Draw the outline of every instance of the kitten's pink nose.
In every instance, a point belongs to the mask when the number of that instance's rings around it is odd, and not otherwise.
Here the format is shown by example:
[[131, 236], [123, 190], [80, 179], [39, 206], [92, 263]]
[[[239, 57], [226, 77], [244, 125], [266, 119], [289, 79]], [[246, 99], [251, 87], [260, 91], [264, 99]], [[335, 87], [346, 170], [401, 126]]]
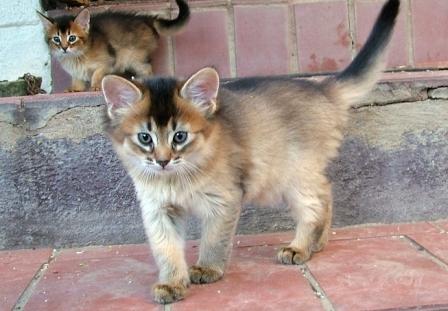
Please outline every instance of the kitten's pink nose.
[[162, 168], [166, 168], [164, 167], [171, 161], [167, 160], [158, 160], [156, 161]]
[[65, 52], [66, 52], [68, 47], [62, 47], [62, 48], [65, 54]]

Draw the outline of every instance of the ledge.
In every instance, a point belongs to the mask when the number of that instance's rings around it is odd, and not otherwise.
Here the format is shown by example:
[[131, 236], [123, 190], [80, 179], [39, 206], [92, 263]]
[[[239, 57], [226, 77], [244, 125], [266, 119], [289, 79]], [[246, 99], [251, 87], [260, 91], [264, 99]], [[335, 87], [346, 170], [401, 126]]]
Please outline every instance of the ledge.
[[[131, 182], [116, 157], [102, 129], [103, 103], [101, 93], [82, 93], [41, 95], [0, 99], [0, 184], [3, 192], [0, 198], [0, 249], [5, 248], [123, 243], [139, 243], [145, 240], [139, 210]], [[420, 78], [416, 81], [414, 72], [388, 75], [364, 104], [353, 111], [338, 158], [332, 163], [328, 171], [334, 185], [334, 226], [342, 226], [369, 223], [401, 222], [447, 218], [448, 185], [446, 177], [448, 170], [448, 103], [446, 89], [448, 78], [445, 72], [418, 73]], [[286, 208], [282, 205], [265, 208], [246, 206], [242, 212], [238, 233], [251, 233], [288, 230], [293, 229], [293, 223]], [[195, 238], [199, 232], [199, 224], [193, 218], [189, 223], [188, 237]], [[277, 77], [266, 77], [265, 79], [285, 79]]]

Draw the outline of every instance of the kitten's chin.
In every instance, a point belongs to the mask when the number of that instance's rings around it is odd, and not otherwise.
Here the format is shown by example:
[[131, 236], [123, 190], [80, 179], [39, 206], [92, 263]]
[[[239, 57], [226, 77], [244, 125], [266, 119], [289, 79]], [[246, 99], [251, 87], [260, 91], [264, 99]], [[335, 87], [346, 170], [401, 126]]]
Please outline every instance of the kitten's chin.
[[56, 57], [60, 59], [64, 59], [75, 58], [81, 56], [82, 53], [78, 51], [71, 51], [63, 52], [59, 50], [54, 50], [52, 54]]
[[162, 168], [157, 167], [157, 168], [151, 170], [155, 173], [156, 176], [167, 176], [172, 175], [176, 173], [176, 169], [175, 168], [171, 166], [166, 166], [168, 167]]

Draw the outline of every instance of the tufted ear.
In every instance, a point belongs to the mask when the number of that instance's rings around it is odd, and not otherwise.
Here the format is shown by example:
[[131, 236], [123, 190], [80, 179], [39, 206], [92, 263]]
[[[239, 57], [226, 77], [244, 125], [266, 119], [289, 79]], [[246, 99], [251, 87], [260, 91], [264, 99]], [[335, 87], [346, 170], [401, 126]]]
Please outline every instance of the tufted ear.
[[118, 109], [130, 107], [130, 106], [138, 101], [142, 98], [142, 93], [139, 88], [129, 81], [121, 77], [113, 75], [108, 75], [103, 78], [102, 83], [102, 90], [108, 109], [108, 114], [111, 119], [115, 119], [114, 118]]
[[79, 12], [74, 21], [77, 24], [86, 32], [89, 32], [90, 22], [90, 13], [88, 9], [84, 9]]
[[213, 114], [217, 110], [217, 105], [216, 101], [218, 93], [219, 85], [219, 76], [215, 69], [207, 67], [200, 70], [189, 78], [182, 87], [181, 92], [182, 97], [191, 101], [193, 105], [197, 107], [204, 115], [209, 116]]
[[50, 32], [49, 31], [53, 25], [53, 21], [42, 13], [36, 10], [36, 12], [38, 15], [46, 32]]

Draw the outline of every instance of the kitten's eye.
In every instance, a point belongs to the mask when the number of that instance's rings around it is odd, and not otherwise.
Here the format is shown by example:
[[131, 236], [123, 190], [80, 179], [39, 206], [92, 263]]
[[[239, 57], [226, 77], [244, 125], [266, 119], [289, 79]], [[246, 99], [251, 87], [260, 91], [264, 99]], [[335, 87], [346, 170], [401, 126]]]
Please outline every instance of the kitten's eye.
[[180, 131], [175, 133], [173, 138], [173, 142], [177, 144], [181, 144], [185, 142], [187, 140], [188, 134], [188, 133], [184, 131]]
[[61, 41], [59, 36], [54, 36], [52, 39], [54, 43], [59, 44]]
[[138, 135], [138, 139], [141, 144], [145, 146], [148, 146], [152, 144], [152, 140], [151, 136], [147, 133], [139, 133]]
[[70, 35], [68, 39], [69, 42], [72, 43], [76, 41], [77, 37], [74, 35]]

